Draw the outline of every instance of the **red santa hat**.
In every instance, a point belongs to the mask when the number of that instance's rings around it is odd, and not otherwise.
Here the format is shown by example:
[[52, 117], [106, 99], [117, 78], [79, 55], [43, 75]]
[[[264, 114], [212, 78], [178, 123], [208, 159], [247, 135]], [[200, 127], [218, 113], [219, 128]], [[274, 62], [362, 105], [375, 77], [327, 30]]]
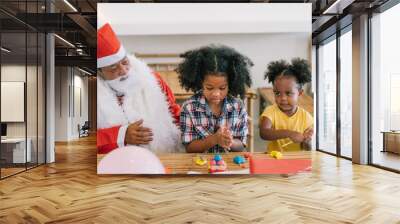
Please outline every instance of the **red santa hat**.
[[124, 48], [121, 44], [111, 27], [110, 24], [107, 23], [101, 27], [97, 32], [97, 68], [101, 68], [104, 67], [109, 66], [118, 62], [126, 56], [126, 52]]

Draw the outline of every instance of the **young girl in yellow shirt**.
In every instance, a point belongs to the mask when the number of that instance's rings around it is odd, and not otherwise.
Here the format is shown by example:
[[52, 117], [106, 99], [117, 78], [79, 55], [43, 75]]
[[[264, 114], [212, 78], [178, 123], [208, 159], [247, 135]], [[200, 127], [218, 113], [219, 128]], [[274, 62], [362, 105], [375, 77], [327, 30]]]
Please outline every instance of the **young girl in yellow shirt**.
[[265, 76], [273, 85], [273, 90], [275, 98], [275, 104], [266, 108], [262, 114], [260, 120], [260, 137], [265, 140], [271, 141], [268, 146], [267, 151], [286, 151], [311, 150], [311, 141], [313, 133], [313, 119], [310, 113], [298, 106], [298, 99], [303, 93], [302, 86], [306, 83], [311, 81], [311, 74], [307, 60], [296, 58], [290, 64], [283, 60], [271, 62], [268, 66]]

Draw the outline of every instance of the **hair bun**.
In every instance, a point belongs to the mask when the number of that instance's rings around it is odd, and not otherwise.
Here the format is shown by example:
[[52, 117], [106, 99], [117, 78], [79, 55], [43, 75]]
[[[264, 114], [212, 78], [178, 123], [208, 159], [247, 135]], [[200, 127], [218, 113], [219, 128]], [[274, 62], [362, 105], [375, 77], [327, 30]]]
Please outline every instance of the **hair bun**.
[[276, 78], [277, 77], [282, 74], [282, 72], [289, 68], [289, 65], [285, 60], [281, 59], [282, 60], [274, 61], [270, 62], [267, 67], [267, 71], [265, 72], [264, 79], [268, 79], [269, 82], [273, 83]]
[[311, 73], [309, 64], [307, 60], [299, 58], [294, 58], [291, 60], [291, 64], [288, 69], [290, 73], [292, 73], [297, 78], [298, 82], [302, 85], [306, 83], [311, 81]]
[[311, 81], [311, 73], [309, 64], [307, 60], [299, 58], [294, 58], [291, 60], [291, 64], [282, 59], [277, 61], [270, 62], [267, 67], [267, 71], [265, 72], [264, 79], [268, 79], [269, 83], [273, 83], [278, 76], [282, 75], [287, 76], [291, 76], [295, 77], [297, 81], [300, 85], [304, 85], [306, 83]]

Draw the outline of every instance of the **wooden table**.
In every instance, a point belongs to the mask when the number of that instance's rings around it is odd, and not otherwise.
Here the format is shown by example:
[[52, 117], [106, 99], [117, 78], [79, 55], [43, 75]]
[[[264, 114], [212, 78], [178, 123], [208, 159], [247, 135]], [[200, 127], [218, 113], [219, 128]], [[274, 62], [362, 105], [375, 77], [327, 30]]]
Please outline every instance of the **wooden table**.
[[[208, 163], [202, 166], [196, 164], [194, 159], [198, 156], [203, 156], [209, 161], [215, 154], [189, 153], [170, 153], [168, 154], [157, 154], [158, 157], [166, 168], [167, 168], [170, 174], [187, 174], [189, 171], [198, 172], [202, 174], [208, 174]], [[232, 152], [230, 153], [226, 153], [220, 154], [224, 160], [227, 164], [227, 171], [236, 171], [245, 169], [250, 167], [247, 159], [245, 165], [244, 163], [244, 168], [237, 164], [233, 163], [233, 158], [238, 155], [244, 155], [240, 152]], [[311, 151], [299, 151], [297, 152], [287, 152], [283, 153], [282, 159], [311, 159]], [[270, 158], [269, 154], [261, 153], [252, 153], [253, 157], [258, 158], [264, 158], [274, 160], [276, 159], [271, 157]], [[97, 157], [98, 163], [104, 156], [104, 154], [98, 154]]]

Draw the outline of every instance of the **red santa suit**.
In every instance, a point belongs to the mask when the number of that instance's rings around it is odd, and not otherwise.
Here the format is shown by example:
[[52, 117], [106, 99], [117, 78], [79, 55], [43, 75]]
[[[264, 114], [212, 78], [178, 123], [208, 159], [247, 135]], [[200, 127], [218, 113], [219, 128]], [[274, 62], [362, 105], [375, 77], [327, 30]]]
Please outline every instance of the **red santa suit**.
[[[180, 108], [175, 102], [174, 95], [166, 83], [161, 78], [158, 74], [150, 70], [146, 64], [133, 56], [128, 56], [131, 66], [129, 73], [129, 79], [128, 90], [121, 99], [117, 98], [117, 92], [108, 85], [107, 81], [98, 75], [97, 82], [97, 143], [98, 153], [106, 153], [116, 148], [126, 146], [125, 136], [128, 125], [137, 121], [143, 118], [143, 126], [151, 129], [153, 134], [153, 140], [147, 145], [140, 145], [154, 152], [179, 152], [184, 150], [180, 142], [180, 132], [178, 127]], [[120, 54], [121, 49], [124, 51], [121, 44], [117, 49], [114, 49], [115, 55], [120, 55], [117, 61], [113, 60], [109, 62], [110, 56], [102, 57], [102, 55], [110, 53], [98, 52], [98, 67], [104, 67], [104, 64], [110, 65], [117, 62], [123, 58], [127, 54]], [[110, 37], [109, 32], [105, 41], [104, 36], [98, 37], [98, 41], [104, 41], [109, 42]], [[99, 54], [102, 59], [108, 60], [99, 60]]]

